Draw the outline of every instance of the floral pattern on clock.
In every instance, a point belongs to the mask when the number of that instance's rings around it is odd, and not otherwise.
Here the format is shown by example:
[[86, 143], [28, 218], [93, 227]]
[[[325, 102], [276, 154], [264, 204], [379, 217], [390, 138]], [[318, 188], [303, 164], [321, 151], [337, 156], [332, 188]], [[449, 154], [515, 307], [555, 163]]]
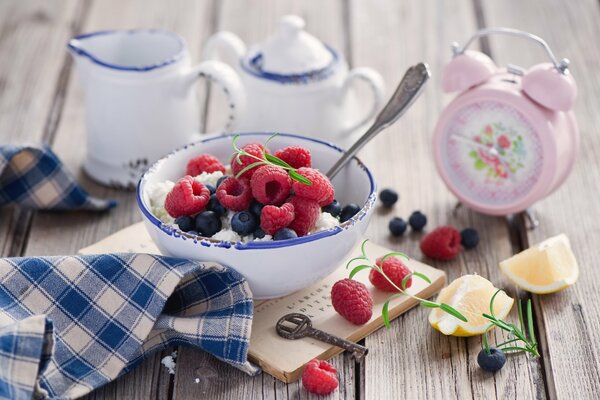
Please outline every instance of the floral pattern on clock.
[[485, 174], [486, 178], [493, 180], [499, 180], [508, 179], [510, 174], [514, 174], [519, 170], [523, 168], [526, 156], [526, 151], [523, 140], [523, 136], [513, 129], [506, 126], [502, 121], [487, 124], [482, 128], [480, 133], [474, 136], [475, 141], [494, 150], [494, 154], [490, 154], [490, 152], [483, 149], [473, 150], [468, 151], [469, 157], [473, 158], [473, 168]]
[[445, 170], [455, 189], [474, 201], [492, 205], [504, 205], [511, 204], [529, 193], [537, 181], [542, 169], [543, 159], [541, 140], [528, 121], [519, 110], [506, 104], [490, 100], [472, 103], [457, 110], [449, 121], [444, 132], [443, 148], [441, 154]]

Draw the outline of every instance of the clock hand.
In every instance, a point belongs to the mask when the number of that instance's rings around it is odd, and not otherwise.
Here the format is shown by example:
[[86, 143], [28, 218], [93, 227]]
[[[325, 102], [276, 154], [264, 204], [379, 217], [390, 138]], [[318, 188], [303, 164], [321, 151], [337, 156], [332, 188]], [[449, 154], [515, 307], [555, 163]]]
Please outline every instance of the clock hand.
[[499, 153], [496, 147], [492, 146], [492, 147], [482, 144], [472, 139], [463, 136], [458, 134], [452, 134], [451, 136], [453, 139], [483, 150], [487, 153], [498, 159], [503, 166], [507, 174], [511, 180], [514, 180], [514, 175], [511, 171], [508, 164], [504, 158]]

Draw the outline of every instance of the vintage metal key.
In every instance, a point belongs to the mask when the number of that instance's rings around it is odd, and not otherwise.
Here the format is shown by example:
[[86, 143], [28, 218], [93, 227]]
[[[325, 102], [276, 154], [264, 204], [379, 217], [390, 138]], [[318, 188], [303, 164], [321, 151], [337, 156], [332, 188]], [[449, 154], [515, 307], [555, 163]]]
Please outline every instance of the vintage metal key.
[[300, 313], [290, 313], [280, 318], [276, 325], [276, 330], [279, 336], [284, 338], [293, 340], [302, 338], [307, 336], [342, 348], [352, 353], [352, 357], [359, 363], [368, 352], [368, 348], [332, 335], [320, 330], [313, 328], [311, 320], [308, 316]]

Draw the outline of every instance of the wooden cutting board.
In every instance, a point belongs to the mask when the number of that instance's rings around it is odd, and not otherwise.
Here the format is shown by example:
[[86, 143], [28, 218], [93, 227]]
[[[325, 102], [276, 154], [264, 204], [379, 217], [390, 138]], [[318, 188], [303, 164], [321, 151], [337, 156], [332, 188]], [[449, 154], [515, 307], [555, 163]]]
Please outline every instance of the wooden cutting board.
[[[354, 342], [358, 341], [383, 326], [381, 311], [383, 305], [390, 293], [385, 293], [374, 288], [368, 280], [368, 270], [359, 272], [354, 278], [364, 283], [369, 289], [374, 300], [373, 315], [369, 322], [361, 326], [353, 325], [335, 312], [330, 301], [330, 291], [333, 284], [339, 280], [348, 277], [349, 271], [345, 267], [348, 260], [360, 254], [358, 245], [332, 274], [310, 287], [281, 298], [255, 302], [254, 315], [249, 354], [249, 359], [260, 366], [267, 373], [285, 382], [292, 382], [300, 378], [303, 366], [312, 358], [328, 359], [344, 350], [310, 338], [291, 340], [284, 339], [278, 336], [275, 330], [275, 324], [283, 315], [297, 311], [311, 317], [313, 327]], [[90, 246], [80, 250], [80, 254], [92, 254], [108, 252], [143, 252], [156, 254], [160, 253], [150, 238], [142, 223], [138, 223], [124, 229]], [[411, 270], [420, 272], [428, 276], [432, 284], [415, 277], [409, 292], [422, 298], [430, 298], [446, 284], [446, 277], [444, 272], [412, 259], [405, 262]], [[406, 295], [391, 300], [389, 307], [390, 320], [397, 317], [419, 303]], [[366, 246], [367, 255], [373, 259], [392, 251], [369, 241]]]

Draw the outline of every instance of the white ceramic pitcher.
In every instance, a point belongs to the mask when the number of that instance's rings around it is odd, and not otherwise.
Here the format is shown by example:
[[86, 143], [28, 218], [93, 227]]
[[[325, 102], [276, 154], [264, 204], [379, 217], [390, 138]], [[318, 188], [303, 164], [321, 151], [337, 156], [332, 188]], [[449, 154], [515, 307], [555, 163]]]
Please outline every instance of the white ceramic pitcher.
[[[304, 31], [304, 21], [298, 16], [289, 15], [282, 17], [278, 31], [263, 42], [246, 49], [246, 45], [232, 32], [220, 32], [210, 38], [204, 48], [203, 59], [219, 58], [233, 66], [242, 79], [248, 102], [245, 112], [240, 115], [239, 131], [253, 132], [264, 131], [275, 131], [295, 133], [324, 138], [337, 142], [343, 142], [347, 134], [371, 119], [380, 108], [383, 97], [383, 81], [379, 73], [369, 68], [356, 68], [350, 71], [343, 55]], [[358, 101], [352, 87], [358, 79], [366, 82], [373, 93], [372, 103]]]
[[227, 94], [229, 107], [229, 119], [225, 131], [233, 129], [245, 103], [241, 81], [232, 68], [218, 61], [206, 61], [192, 67], [186, 43], [179, 35], [164, 30], [143, 30], [107, 31], [81, 35], [70, 40], [68, 46], [76, 61], [77, 68], [85, 94], [87, 141], [87, 156], [83, 168], [89, 176], [100, 183], [120, 187], [134, 187], [143, 170], [163, 155], [194, 140], [200, 132], [200, 107], [194, 85], [198, 77], [204, 77], [219, 84]]

